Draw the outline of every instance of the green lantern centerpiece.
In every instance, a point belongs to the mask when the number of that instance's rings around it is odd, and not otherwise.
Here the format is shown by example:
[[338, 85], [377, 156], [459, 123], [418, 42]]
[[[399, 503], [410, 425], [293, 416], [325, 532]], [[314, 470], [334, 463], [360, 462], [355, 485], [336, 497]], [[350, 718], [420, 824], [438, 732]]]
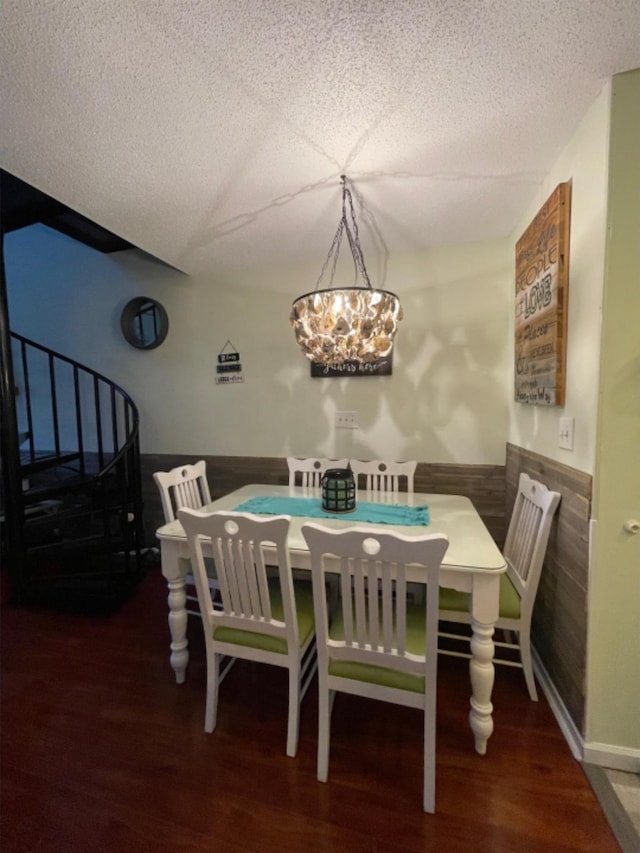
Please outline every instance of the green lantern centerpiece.
[[354, 477], [352, 471], [348, 468], [335, 468], [326, 470], [321, 480], [322, 496], [322, 508], [326, 511], [338, 513], [344, 513], [354, 511], [356, 504], [356, 490]]

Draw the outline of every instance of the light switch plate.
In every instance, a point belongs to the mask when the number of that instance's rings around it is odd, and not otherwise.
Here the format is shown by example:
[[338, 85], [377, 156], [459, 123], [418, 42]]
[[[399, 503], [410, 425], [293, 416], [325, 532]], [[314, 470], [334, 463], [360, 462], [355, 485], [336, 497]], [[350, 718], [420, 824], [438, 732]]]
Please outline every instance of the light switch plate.
[[574, 418], [568, 417], [561, 417], [559, 420], [559, 447], [568, 450], [573, 450], [574, 444]]

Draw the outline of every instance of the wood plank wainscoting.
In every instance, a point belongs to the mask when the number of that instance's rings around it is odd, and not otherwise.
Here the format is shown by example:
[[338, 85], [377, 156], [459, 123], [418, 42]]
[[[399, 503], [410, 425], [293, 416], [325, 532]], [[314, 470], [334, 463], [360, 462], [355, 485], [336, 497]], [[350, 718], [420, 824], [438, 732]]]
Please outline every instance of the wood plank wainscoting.
[[532, 643], [570, 717], [580, 734], [584, 737], [585, 690], [588, 575], [589, 521], [591, 513], [592, 479], [590, 475], [525, 449], [508, 443], [506, 461], [506, 486], [507, 518], [511, 512], [515, 498], [519, 474], [523, 471], [562, 495], [549, 543], [535, 606], [532, 627]]
[[[141, 460], [145, 528], [148, 545], [155, 545], [154, 532], [164, 522], [159, 495], [152, 476], [155, 471], [168, 470], [182, 464], [193, 463], [203, 458], [207, 461], [208, 478], [213, 499], [248, 484], [259, 483], [286, 485], [288, 481], [288, 469], [286, 458], [268, 457], [198, 456], [143, 454]], [[465, 495], [471, 499], [487, 527], [499, 546], [503, 545], [505, 533], [505, 468], [501, 465], [475, 465], [418, 463], [413, 485], [416, 491]]]

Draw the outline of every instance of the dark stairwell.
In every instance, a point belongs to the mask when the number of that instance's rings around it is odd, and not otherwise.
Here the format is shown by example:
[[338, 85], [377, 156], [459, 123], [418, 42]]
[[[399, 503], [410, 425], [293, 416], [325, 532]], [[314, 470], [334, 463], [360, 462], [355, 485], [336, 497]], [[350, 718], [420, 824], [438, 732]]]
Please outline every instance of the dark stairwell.
[[104, 252], [130, 247], [131, 245], [2, 171], [0, 187], [2, 206], [2, 241], [0, 261], [0, 423], [2, 486], [0, 494], [0, 528], [2, 535], [2, 575], [12, 601], [18, 604], [45, 601], [69, 606], [75, 603], [116, 604], [143, 575], [141, 552], [144, 540], [140, 475], [138, 410], [128, 395], [111, 380], [61, 354], [10, 331], [4, 265], [4, 233], [40, 221]]

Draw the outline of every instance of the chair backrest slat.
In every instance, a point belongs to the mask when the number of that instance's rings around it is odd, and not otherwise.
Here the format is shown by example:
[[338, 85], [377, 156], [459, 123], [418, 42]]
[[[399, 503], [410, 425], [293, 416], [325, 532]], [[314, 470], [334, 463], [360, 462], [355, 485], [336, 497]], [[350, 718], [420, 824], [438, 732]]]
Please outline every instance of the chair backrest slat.
[[347, 468], [349, 461], [347, 458], [333, 460], [326, 458], [301, 458], [287, 457], [287, 461], [289, 469], [289, 487], [299, 485], [305, 488], [320, 488], [322, 477], [325, 471], [331, 468]]
[[[236, 573], [233, 566], [233, 555], [230, 542], [221, 540], [214, 540], [212, 543], [217, 570], [218, 579], [221, 597], [226, 601], [231, 602], [231, 607], [235, 609], [236, 602], [238, 601], [238, 596], [236, 584]], [[184, 518], [182, 520], [183, 526], [185, 526]]]
[[[310, 549], [316, 611], [316, 627], [319, 660], [323, 660], [323, 655], [380, 666], [388, 666], [408, 672], [424, 673], [428, 655], [407, 652], [407, 564], [412, 566], [410, 581], [437, 585], [440, 564], [448, 546], [446, 535], [434, 534], [412, 537], [359, 527], [338, 530], [314, 523], [307, 523], [301, 529]], [[340, 602], [343, 639], [338, 640], [330, 638], [328, 615], [323, 591], [327, 577], [337, 570], [340, 575]], [[438, 618], [438, 595], [433, 592], [426, 596], [427, 628], [434, 650]], [[435, 673], [435, 650], [429, 663]]]
[[406, 571], [404, 566], [399, 566], [396, 572], [397, 576], [395, 588], [396, 611], [395, 616], [397, 625], [396, 630], [398, 650], [399, 654], [405, 654], [406, 648], [406, 607], [400, 605], [407, 599], [406, 578]]
[[[290, 520], [288, 516], [265, 517], [244, 513], [219, 511], [210, 513], [184, 508], [179, 511], [178, 516], [187, 534], [198, 594], [206, 603], [203, 619], [213, 627], [220, 625], [248, 630], [257, 623], [261, 632], [286, 638], [293, 643], [292, 648], [297, 648], [298, 633], [291, 570], [287, 545], [287, 538]], [[206, 577], [203, 543], [212, 551], [217, 566], [221, 603], [220, 609], [213, 609]], [[277, 565], [284, 617], [284, 621], [274, 620], [267, 565]]]
[[246, 566], [250, 600], [251, 600], [251, 612], [268, 621], [272, 619], [271, 601], [267, 583], [267, 567], [265, 563], [264, 551], [260, 544], [251, 542], [245, 545]]
[[[348, 569], [348, 557], [342, 557], [340, 569], [340, 591], [342, 601], [351, 600], [351, 585], [358, 583], [357, 571], [352, 578]], [[343, 615], [343, 624], [344, 628], [345, 642], [350, 645], [354, 642], [354, 614], [350, 608], [344, 608]]]
[[258, 595], [251, 595], [252, 579], [253, 575], [253, 588], [256, 589], [255, 574], [260, 569], [253, 561], [253, 555], [251, 551], [251, 543], [240, 540], [234, 543], [236, 554], [236, 567], [239, 595], [239, 608], [236, 612], [248, 617], [260, 619], [262, 614]]
[[379, 604], [377, 591], [378, 585], [377, 566], [374, 561], [369, 561], [367, 568], [367, 592], [371, 590], [375, 594], [367, 594], [368, 612], [369, 642], [373, 648], [379, 647], [381, 641], [380, 636]]
[[385, 654], [391, 654], [394, 648], [397, 649], [398, 654], [403, 655], [405, 651], [405, 638], [400, 632], [400, 623], [398, 619], [394, 619], [394, 613], [398, 604], [397, 597], [394, 602], [392, 587], [392, 580], [390, 567], [388, 563], [384, 562], [380, 564], [381, 581], [380, 588], [381, 592], [383, 641], [382, 646]]
[[368, 582], [366, 578], [365, 567], [360, 559], [353, 560], [353, 588], [352, 593], [355, 622], [355, 642], [361, 646], [365, 646], [369, 641], [369, 635], [367, 613], [366, 590], [368, 586]]
[[271, 617], [270, 601], [266, 581], [266, 571], [261, 547], [252, 541], [245, 541], [240, 538], [230, 539], [216, 539], [217, 559], [223, 567], [223, 573], [226, 581], [225, 589], [220, 591], [224, 601], [228, 597], [228, 612], [244, 618], [270, 621]]
[[521, 494], [518, 495], [518, 505], [508, 543], [505, 547], [506, 554], [510, 559], [512, 566], [524, 582], [530, 567], [530, 563], [540, 521], [542, 517], [542, 510]]
[[202, 498], [198, 487], [198, 483], [196, 479], [176, 484], [175, 489], [175, 502], [178, 508], [186, 507], [191, 508], [200, 508], [202, 505]]
[[561, 498], [559, 493], [548, 489], [545, 485], [533, 479], [523, 472], [519, 479], [518, 490], [505, 541], [504, 554], [507, 564], [507, 573], [520, 595], [523, 608], [532, 608], [540, 576], [550, 534], [553, 517]]
[[414, 491], [414, 477], [417, 461], [397, 462], [389, 462], [382, 460], [363, 461], [351, 459], [349, 463], [356, 481], [356, 487], [373, 493], [382, 492], [396, 493], [402, 490], [409, 492]]
[[206, 463], [203, 459], [196, 463], [181, 465], [167, 472], [156, 472], [153, 476], [160, 493], [164, 517], [167, 524], [176, 520], [178, 510], [182, 508], [198, 509], [211, 502], [211, 496], [206, 474]]

